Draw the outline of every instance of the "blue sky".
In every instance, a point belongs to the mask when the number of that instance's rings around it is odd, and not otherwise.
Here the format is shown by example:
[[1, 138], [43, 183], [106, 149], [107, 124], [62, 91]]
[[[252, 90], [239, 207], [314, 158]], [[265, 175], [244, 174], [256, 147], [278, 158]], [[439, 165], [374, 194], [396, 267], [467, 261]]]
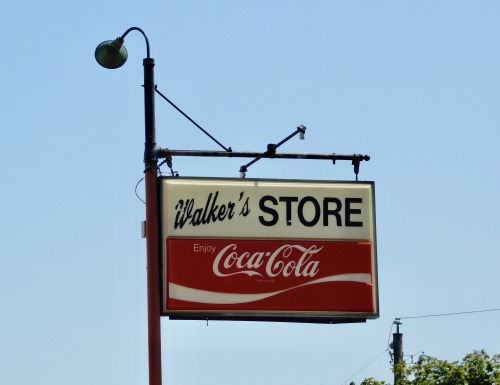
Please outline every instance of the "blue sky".
[[[331, 325], [173, 321], [162, 319], [163, 375], [164, 384], [341, 384], [371, 376], [391, 380], [389, 356], [386, 350], [393, 318], [499, 308], [500, 231], [497, 220], [500, 216], [498, 158], [500, 115], [499, 37], [500, 5], [497, 1], [219, 1], [132, 1], [38, 2], [29, 0], [3, 4], [0, 21], [3, 69], [0, 73], [0, 146], [2, 189], [0, 208], [0, 383], [5, 384], [147, 384], [147, 344], [145, 243], [139, 232], [146, 210], [133, 191], [143, 175], [144, 128], [141, 60], [146, 54], [143, 37], [134, 32], [125, 39], [130, 59], [120, 70], [105, 70], [94, 61], [94, 49], [100, 42], [118, 37], [130, 26], [142, 27], [150, 38], [157, 88], [224, 144], [238, 151], [258, 151], [290, 134], [300, 123], [307, 127], [306, 141], [292, 140], [281, 148], [287, 152], [369, 154], [372, 160], [361, 164], [360, 180], [375, 180], [381, 317], [363, 324]], [[499, 311], [456, 316], [406, 319], [403, 325], [405, 355], [419, 352], [456, 361], [476, 348], [500, 354]], [[261, 160], [250, 168], [248, 177], [333, 180], [355, 180], [349, 162]], [[157, 138], [160, 146], [175, 149], [220, 149], [160, 98], [156, 98]], [[174, 158], [174, 169], [184, 176], [238, 177], [242, 159]], [[354, 374], [378, 356], [376, 360], [353, 378]]]

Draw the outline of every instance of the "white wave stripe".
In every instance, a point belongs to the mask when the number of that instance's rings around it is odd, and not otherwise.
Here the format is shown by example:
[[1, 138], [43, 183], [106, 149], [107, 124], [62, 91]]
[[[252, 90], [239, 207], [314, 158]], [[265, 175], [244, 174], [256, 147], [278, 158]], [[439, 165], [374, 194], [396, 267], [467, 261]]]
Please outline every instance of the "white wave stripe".
[[290, 288], [267, 293], [251, 294], [245, 294], [225, 293], [208, 291], [190, 288], [169, 282], [169, 298], [184, 301], [208, 304], [237, 304], [254, 302], [268, 298], [294, 289], [313, 284], [328, 282], [357, 282], [371, 284], [371, 275], [364, 273], [355, 273], [351, 274], [342, 274], [325, 277]]

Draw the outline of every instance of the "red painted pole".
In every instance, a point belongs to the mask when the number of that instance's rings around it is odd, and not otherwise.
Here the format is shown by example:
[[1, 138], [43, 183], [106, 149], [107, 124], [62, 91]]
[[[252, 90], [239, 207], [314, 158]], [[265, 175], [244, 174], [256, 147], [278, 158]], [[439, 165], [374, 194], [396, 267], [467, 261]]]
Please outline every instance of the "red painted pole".
[[156, 169], [146, 171], [145, 177], [146, 199], [146, 231], [147, 253], [147, 297], [148, 319], [148, 342], [149, 364], [149, 385], [161, 385], [162, 381], [161, 372], [161, 344], [160, 305], [160, 289], [159, 246], [157, 193], [157, 180]]
[[148, 319], [148, 343], [149, 365], [149, 385], [161, 385], [162, 381], [161, 370], [161, 330], [160, 269], [159, 240], [159, 220], [157, 180], [157, 153], [155, 133], [154, 76], [154, 59], [148, 57], [143, 60], [144, 68], [145, 124], [145, 151], [144, 155], [145, 171], [146, 211], [146, 233], [147, 255], [147, 297]]

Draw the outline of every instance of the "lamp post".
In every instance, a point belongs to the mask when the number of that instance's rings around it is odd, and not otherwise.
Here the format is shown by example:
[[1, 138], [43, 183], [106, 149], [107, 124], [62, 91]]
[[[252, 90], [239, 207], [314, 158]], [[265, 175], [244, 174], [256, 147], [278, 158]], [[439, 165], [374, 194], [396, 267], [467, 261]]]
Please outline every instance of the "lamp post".
[[158, 150], [156, 142], [155, 115], [154, 59], [150, 57], [150, 48], [148, 38], [142, 29], [135, 27], [131, 27], [122, 36], [114, 40], [108, 40], [98, 45], [95, 52], [95, 57], [98, 63], [105, 68], [114, 69], [121, 67], [127, 59], [128, 55], [127, 51], [123, 45], [124, 39], [128, 33], [135, 30], [141, 33], [145, 38], [147, 50], [147, 57], [143, 59], [144, 73], [145, 136], [145, 148], [144, 153], [145, 177], [146, 227], [147, 261], [147, 292], [148, 326], [149, 381], [149, 385], [161, 385], [161, 339], [160, 320], [161, 314], [160, 291], [160, 276], [158, 214], [157, 184]]

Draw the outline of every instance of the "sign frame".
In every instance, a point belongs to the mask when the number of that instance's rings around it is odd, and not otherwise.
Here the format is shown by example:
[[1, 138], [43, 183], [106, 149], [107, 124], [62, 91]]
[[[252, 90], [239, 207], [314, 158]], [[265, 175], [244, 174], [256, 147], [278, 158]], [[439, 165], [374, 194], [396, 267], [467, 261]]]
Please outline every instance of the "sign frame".
[[[344, 181], [274, 179], [197, 177], [167, 177], [163, 176], [158, 178], [158, 183], [160, 251], [160, 258], [161, 316], [167, 316], [171, 319], [196, 320], [228, 320], [251, 321], [293, 322], [310, 323], [353, 323], [364, 322], [368, 319], [375, 319], [379, 317], [378, 269], [377, 257], [375, 202], [375, 183], [371, 181], [352, 182]], [[358, 243], [369, 241], [371, 245], [371, 269], [369, 273], [371, 277], [370, 283], [373, 309], [367, 311], [337, 310], [298, 310], [290, 309], [286, 310], [260, 309], [230, 309], [222, 307], [218, 309], [178, 309], [168, 308], [167, 294], [168, 290], [169, 258], [167, 250], [167, 244], [181, 243], [185, 240], [222, 240], [232, 242], [239, 242], [251, 241], [260, 242], [264, 240], [260, 235], [240, 236], [236, 227], [230, 230], [236, 232], [228, 237], [210, 233], [197, 236], [197, 229], [186, 236], [175, 235], [168, 237], [167, 233], [175, 232], [169, 222], [174, 221], [180, 229], [184, 219], [178, 213], [182, 210], [177, 210], [176, 216], [168, 212], [168, 207], [167, 185], [180, 183], [194, 189], [196, 184], [215, 186], [233, 186], [253, 185], [257, 186], [264, 185], [270, 188], [282, 186], [286, 188], [297, 185], [313, 189], [319, 186], [335, 189], [350, 188], [366, 188], [369, 195], [368, 213], [370, 220], [369, 227], [370, 238], [356, 238], [346, 239], [342, 233], [342, 238], [327, 239], [323, 234], [318, 236], [319, 242], [333, 243], [337, 242]], [[265, 240], [283, 242], [296, 240], [294, 235], [280, 237], [270, 236], [264, 236]], [[303, 220], [306, 225], [310, 224], [313, 220], [310, 216]], [[353, 218], [357, 219], [358, 209], [353, 209]], [[298, 240], [304, 242], [311, 239], [306, 237]], [[266, 218], [270, 220], [272, 216], [270, 211]], [[303, 206], [308, 203], [310, 207], [314, 202], [306, 202]], [[219, 216], [228, 216], [227, 211]], [[292, 203], [285, 202], [282, 204], [287, 205]], [[188, 183], [195, 183], [192, 187]], [[208, 200], [205, 205], [210, 206]], [[293, 200], [294, 205], [299, 204]], [[193, 221], [192, 215], [189, 220]]]

